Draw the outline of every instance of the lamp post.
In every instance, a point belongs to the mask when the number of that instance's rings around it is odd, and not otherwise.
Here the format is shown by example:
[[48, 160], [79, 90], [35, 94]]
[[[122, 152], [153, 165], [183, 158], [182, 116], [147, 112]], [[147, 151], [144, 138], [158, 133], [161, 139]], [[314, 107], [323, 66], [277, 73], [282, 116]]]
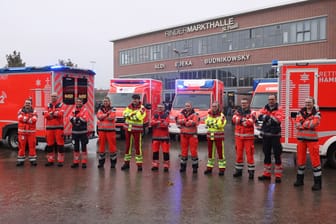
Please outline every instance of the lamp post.
[[178, 62], [176, 63], [175, 64], [177, 68], [177, 72], [180, 79], [181, 78], [180, 75], [181, 59], [181, 55], [188, 53], [188, 50], [187, 49], [182, 51], [180, 51], [175, 48], [173, 49], [174, 53], [176, 53], [178, 57]]

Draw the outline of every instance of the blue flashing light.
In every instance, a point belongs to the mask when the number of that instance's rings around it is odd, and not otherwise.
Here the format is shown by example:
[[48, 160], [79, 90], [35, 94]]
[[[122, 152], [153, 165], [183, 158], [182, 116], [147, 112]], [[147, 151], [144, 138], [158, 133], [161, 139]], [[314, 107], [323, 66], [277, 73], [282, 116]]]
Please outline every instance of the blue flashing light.
[[215, 80], [177, 80], [176, 87], [179, 89], [184, 89], [190, 87], [188, 88], [193, 88], [208, 89], [213, 87], [215, 83]]
[[56, 70], [60, 69], [67, 68], [67, 66], [57, 65], [52, 65], [54, 66], [50, 66], [51, 71], [52, 70]]
[[272, 61], [272, 68], [274, 66], [278, 66], [278, 61], [279, 60], [275, 59], [273, 60]]
[[203, 88], [212, 88], [214, 85], [214, 80], [206, 80], [204, 85], [200, 87]]

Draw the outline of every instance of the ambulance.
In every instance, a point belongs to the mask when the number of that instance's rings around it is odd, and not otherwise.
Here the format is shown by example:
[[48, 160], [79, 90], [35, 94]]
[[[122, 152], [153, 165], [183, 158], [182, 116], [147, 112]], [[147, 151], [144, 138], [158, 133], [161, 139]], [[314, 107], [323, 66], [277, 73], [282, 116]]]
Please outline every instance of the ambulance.
[[284, 120], [282, 123], [282, 136], [281, 140], [284, 151], [296, 152], [297, 144], [297, 140], [296, 138], [297, 132], [294, 125], [294, 121], [297, 113], [304, 106], [304, 102], [306, 98], [311, 96], [315, 98], [315, 103], [321, 114], [321, 122], [318, 130], [320, 155], [327, 158], [328, 163], [333, 167], [336, 168], [336, 97], [332, 97], [336, 89], [336, 59], [318, 59], [316, 60], [288, 61], [278, 61], [279, 81], [279, 103], [283, 111]]
[[71, 125], [68, 119], [75, 106], [75, 99], [78, 98], [82, 99], [89, 113], [88, 126], [89, 137], [95, 136], [94, 113], [94, 78], [95, 74], [93, 71], [63, 66], [46, 66], [44, 67], [31, 67], [9, 68], [0, 69], [0, 136], [2, 141], [6, 141], [9, 147], [14, 149], [18, 147], [17, 134], [18, 125], [17, 118], [19, 109], [22, 108], [26, 99], [31, 99], [35, 110], [37, 111], [38, 118], [36, 128], [36, 132], [37, 142], [45, 142], [45, 120], [43, 116], [43, 112], [50, 101], [50, 96], [52, 92], [58, 93], [60, 101], [63, 102], [65, 108], [64, 123], [64, 137], [66, 142], [71, 142]]
[[160, 80], [148, 79], [136, 79], [120, 78], [118, 79], [112, 79], [110, 82], [110, 88], [107, 96], [111, 99], [112, 105], [116, 110], [116, 126], [117, 132], [121, 135], [122, 139], [124, 135], [123, 127], [125, 120], [123, 116], [123, 112], [127, 106], [131, 103], [133, 94], [140, 94], [140, 100], [146, 109], [146, 116], [144, 120], [144, 129], [145, 133], [148, 133], [151, 127], [151, 123], [152, 111], [158, 110], [157, 109], [158, 104], [162, 103], [162, 83]]
[[177, 79], [175, 82], [175, 97], [173, 101], [172, 106], [170, 113], [170, 118], [169, 133], [173, 135], [179, 134], [180, 130], [176, 124], [176, 118], [181, 111], [185, 106], [185, 102], [191, 102], [195, 111], [199, 114], [200, 119], [200, 123], [198, 127], [198, 135], [206, 135], [207, 131], [205, 124], [205, 120], [208, 114], [208, 110], [210, 109], [213, 102], [218, 102], [221, 109], [223, 109], [223, 103], [224, 85], [222, 81], [215, 79], [196, 79], [198, 80], [188, 79], [185, 80], [181, 79]]
[[[265, 105], [268, 104], [268, 97], [271, 93], [277, 96], [279, 87], [278, 82], [273, 80], [272, 78], [272, 82], [259, 82], [256, 86], [255, 91], [254, 89], [253, 93], [250, 106], [251, 110], [256, 112], [256, 117], [258, 117], [260, 109], [264, 108]], [[262, 137], [260, 134], [262, 123], [262, 122], [257, 120], [255, 124], [254, 125], [254, 134], [257, 139], [261, 139]]]

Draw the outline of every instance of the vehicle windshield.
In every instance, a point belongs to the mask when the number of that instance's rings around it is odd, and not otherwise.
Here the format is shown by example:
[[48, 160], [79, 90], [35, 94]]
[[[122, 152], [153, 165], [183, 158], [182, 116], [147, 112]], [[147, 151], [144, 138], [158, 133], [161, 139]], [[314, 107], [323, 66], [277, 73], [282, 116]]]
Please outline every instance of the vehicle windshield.
[[185, 103], [187, 102], [191, 102], [194, 109], [209, 109], [210, 107], [210, 94], [179, 94], [175, 96], [172, 106], [172, 108], [177, 109], [181, 109], [185, 107]]
[[[132, 95], [133, 97], [134, 93], [110, 93], [107, 95], [111, 100], [112, 106], [115, 107], [126, 107], [130, 104], [132, 100]], [[141, 98], [141, 95], [140, 96]]]
[[[268, 98], [271, 93], [255, 93], [252, 98], [250, 108], [254, 109], [258, 109], [263, 108], [267, 103], [268, 105]], [[274, 94], [273, 92], [272, 94]], [[275, 95], [277, 95], [276, 93]]]

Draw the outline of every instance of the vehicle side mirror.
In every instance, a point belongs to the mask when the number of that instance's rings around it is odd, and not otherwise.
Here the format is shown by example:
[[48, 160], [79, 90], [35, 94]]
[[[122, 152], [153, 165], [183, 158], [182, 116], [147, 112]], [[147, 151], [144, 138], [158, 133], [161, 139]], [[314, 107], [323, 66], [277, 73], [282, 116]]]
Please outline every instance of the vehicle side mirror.
[[291, 112], [291, 118], [296, 118], [297, 114], [297, 112]]
[[144, 105], [145, 108], [149, 110], [152, 109], [152, 105], [148, 103]]

